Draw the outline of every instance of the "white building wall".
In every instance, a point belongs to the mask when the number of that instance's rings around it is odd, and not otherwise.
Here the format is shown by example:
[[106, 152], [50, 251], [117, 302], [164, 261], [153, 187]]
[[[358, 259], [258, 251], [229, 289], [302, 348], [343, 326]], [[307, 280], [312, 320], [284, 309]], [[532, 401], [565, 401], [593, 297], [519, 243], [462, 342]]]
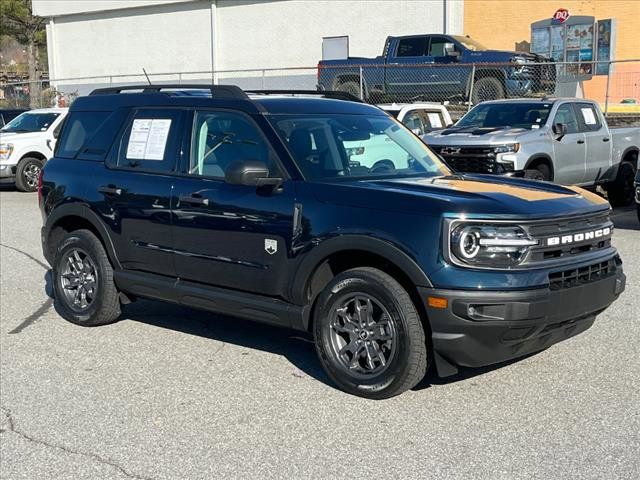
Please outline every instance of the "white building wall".
[[[350, 55], [371, 57], [381, 54], [386, 36], [423, 33], [462, 33], [464, 0], [120, 0], [33, 0], [34, 13], [51, 18], [47, 27], [50, 69], [53, 78], [71, 78], [142, 73], [143, 66], [148, 73], [298, 67], [314, 67], [321, 58], [322, 38], [326, 36], [349, 35], [350, 39]], [[222, 80], [237, 79], [241, 85], [253, 88], [283, 88], [271, 72], [272, 82], [261, 80], [258, 74], [224, 74], [217, 77]], [[282, 72], [280, 76], [306, 75], [305, 84], [299, 82], [285, 86], [314, 87], [315, 71]], [[184, 81], [211, 78], [204, 76], [183, 77]], [[127, 82], [144, 80], [144, 76], [119, 80]], [[176, 76], [162, 78], [152, 77], [155, 81], [176, 80]]]

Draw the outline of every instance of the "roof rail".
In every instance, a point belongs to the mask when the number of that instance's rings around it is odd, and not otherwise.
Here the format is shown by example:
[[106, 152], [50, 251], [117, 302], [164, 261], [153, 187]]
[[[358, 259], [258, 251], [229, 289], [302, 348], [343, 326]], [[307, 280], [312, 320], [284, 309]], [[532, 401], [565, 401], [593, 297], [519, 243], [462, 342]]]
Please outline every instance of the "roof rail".
[[93, 90], [90, 95], [114, 94], [118, 94], [124, 91], [136, 90], [140, 90], [144, 93], [161, 93], [162, 90], [209, 90], [213, 98], [238, 99], [246, 100], [249, 98], [244, 91], [237, 86], [233, 85], [219, 85], [197, 84], [171, 84], [151, 85], [145, 84], [143, 85], [131, 85], [111, 87], [101, 88]]
[[261, 95], [313, 95], [322, 96], [326, 98], [349, 101], [364, 103], [363, 100], [356, 96], [344, 91], [332, 91], [310, 90], [288, 90], [284, 89], [282, 90], [245, 90], [245, 93]]

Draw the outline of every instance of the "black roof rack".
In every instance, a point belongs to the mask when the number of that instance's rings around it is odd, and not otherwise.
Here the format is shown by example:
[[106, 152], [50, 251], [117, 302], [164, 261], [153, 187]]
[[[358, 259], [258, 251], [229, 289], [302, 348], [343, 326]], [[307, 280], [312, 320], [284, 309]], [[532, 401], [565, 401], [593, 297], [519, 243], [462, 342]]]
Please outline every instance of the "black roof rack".
[[124, 91], [136, 90], [140, 90], [144, 93], [161, 93], [162, 90], [209, 90], [213, 98], [236, 99], [248, 100], [248, 95], [241, 89], [234, 85], [219, 85], [197, 84], [170, 84], [152, 85], [146, 84], [144, 85], [131, 85], [111, 87], [101, 88], [93, 90], [90, 95], [114, 94], [118, 94]]
[[364, 103], [360, 98], [347, 92], [341, 91], [332, 91], [310, 90], [288, 90], [285, 89], [281, 90], [245, 90], [245, 93], [261, 95], [315, 95], [322, 96], [326, 98]]

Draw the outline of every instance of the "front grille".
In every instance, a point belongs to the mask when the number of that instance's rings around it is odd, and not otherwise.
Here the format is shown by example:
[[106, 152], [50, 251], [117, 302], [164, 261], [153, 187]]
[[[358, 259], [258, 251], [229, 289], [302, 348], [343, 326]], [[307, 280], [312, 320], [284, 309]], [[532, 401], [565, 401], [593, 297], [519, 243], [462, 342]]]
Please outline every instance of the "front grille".
[[429, 145], [430, 148], [443, 158], [443, 159], [455, 172], [466, 173], [499, 174], [506, 171], [502, 164], [496, 162], [496, 155], [492, 146], [479, 146], [459, 147], [435, 145]]
[[549, 274], [549, 285], [551, 290], [559, 290], [573, 287], [604, 279], [615, 274], [617, 269], [616, 261], [613, 259], [601, 262], [583, 267], [575, 268]]
[[[532, 247], [525, 263], [536, 263], [572, 257], [605, 249], [611, 247], [611, 234], [613, 230], [613, 225], [607, 212], [599, 214], [558, 220], [550, 222], [535, 223], [527, 226], [527, 232], [530, 237], [539, 241], [539, 245]], [[609, 231], [608, 235], [592, 236], [586, 233], [591, 232], [600, 232]], [[556, 245], [551, 239], [560, 240]]]

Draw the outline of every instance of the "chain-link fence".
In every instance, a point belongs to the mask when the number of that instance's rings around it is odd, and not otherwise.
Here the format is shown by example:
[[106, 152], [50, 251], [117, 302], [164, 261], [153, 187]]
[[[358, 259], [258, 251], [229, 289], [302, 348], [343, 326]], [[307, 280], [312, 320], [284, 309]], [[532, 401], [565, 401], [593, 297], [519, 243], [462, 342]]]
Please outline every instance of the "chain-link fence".
[[464, 64], [455, 63], [365, 64], [320, 64], [316, 67], [180, 72], [120, 75], [48, 80], [41, 82], [17, 82], [0, 84], [0, 105], [7, 107], [41, 107], [55, 105], [69, 105], [77, 95], [84, 95], [96, 88], [150, 82], [156, 84], [234, 84], [248, 90], [297, 89], [310, 89], [339, 90], [348, 92], [370, 103], [407, 102], [425, 101], [447, 104], [454, 118], [459, 117], [475, 104], [489, 99], [556, 96], [589, 98], [598, 101], [611, 123], [632, 124], [640, 125], [640, 60], [613, 62], [567, 62]]

